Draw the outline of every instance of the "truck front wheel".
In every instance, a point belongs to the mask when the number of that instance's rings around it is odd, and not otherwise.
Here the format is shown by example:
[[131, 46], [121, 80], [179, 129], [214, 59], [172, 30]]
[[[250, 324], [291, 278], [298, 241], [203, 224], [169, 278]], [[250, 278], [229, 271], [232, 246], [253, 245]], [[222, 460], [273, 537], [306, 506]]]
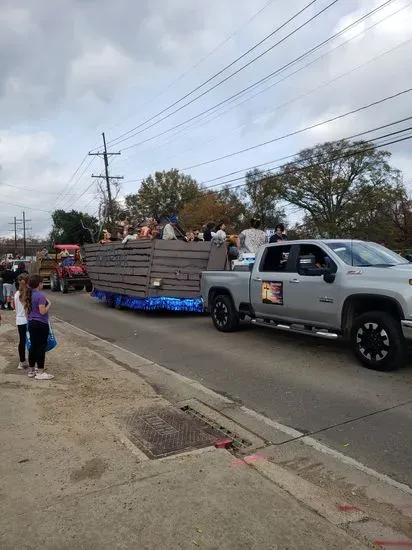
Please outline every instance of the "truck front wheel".
[[351, 336], [351, 342], [354, 352], [357, 357], [367, 368], [378, 371], [385, 372], [392, 371], [403, 366], [406, 361], [407, 351], [400, 324], [393, 316], [387, 313], [378, 311], [372, 311], [361, 315], [355, 319], [352, 329]]
[[239, 327], [240, 321], [238, 313], [235, 308], [232, 299], [227, 295], [219, 295], [213, 300], [212, 313], [211, 311], [213, 323], [216, 329], [222, 332], [231, 332], [237, 330]]

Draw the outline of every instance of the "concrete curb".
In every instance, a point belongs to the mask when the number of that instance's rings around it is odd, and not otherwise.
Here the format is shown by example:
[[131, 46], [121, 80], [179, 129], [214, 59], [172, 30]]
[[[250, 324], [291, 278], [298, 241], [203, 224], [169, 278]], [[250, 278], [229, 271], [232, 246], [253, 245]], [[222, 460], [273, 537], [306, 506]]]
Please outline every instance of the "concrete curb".
[[[350, 530], [352, 534], [369, 543], [378, 543], [386, 533], [390, 534], [392, 540], [409, 543], [405, 535], [387, 527], [364, 511], [332, 496], [328, 492], [300, 476], [267, 459], [264, 455], [265, 449], [278, 437], [280, 446], [283, 441], [297, 440], [302, 444], [358, 472], [377, 483], [400, 495], [400, 500], [411, 498], [412, 488], [376, 471], [296, 430], [272, 420], [226, 397], [219, 394], [197, 382], [179, 374], [119, 346], [109, 342], [56, 317], [56, 328], [66, 327], [82, 336], [86, 336], [95, 350], [127, 369], [136, 373], [143, 378], [168, 400], [178, 406], [183, 403], [191, 403], [206, 414], [213, 417], [209, 410], [214, 410], [216, 419], [227, 419], [227, 424], [232, 426], [237, 425], [244, 434], [251, 433], [254, 445], [250, 450], [261, 454], [245, 456], [237, 460], [236, 464], [251, 467], [331, 523]], [[134, 444], [122, 441], [128, 447]], [[405, 501], [412, 504], [409, 499]]]

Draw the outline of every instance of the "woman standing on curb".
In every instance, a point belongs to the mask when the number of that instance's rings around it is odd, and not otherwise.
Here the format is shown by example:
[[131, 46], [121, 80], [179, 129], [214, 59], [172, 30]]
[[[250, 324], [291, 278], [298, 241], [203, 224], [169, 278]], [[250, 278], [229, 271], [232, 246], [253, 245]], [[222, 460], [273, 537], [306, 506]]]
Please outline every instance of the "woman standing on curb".
[[29, 352], [29, 369], [28, 376], [37, 380], [50, 380], [55, 377], [44, 370], [45, 363], [45, 357], [49, 333], [49, 319], [48, 314], [51, 304], [46, 297], [41, 291], [43, 287], [43, 277], [36, 275], [29, 277], [28, 285], [25, 292], [25, 298], [24, 302], [28, 323], [31, 344]]
[[14, 297], [16, 316], [16, 321], [19, 337], [18, 351], [19, 355], [19, 363], [17, 368], [21, 370], [25, 369], [29, 366], [26, 360], [26, 343], [27, 321], [24, 304], [26, 289], [29, 280], [29, 276], [27, 273], [23, 273], [18, 276], [17, 282], [18, 284], [18, 289]]

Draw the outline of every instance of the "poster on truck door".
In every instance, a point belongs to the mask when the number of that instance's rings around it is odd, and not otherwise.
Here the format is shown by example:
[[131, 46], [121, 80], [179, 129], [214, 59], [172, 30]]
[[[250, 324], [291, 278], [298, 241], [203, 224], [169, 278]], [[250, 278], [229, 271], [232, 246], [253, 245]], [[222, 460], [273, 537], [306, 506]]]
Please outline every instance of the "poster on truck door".
[[283, 282], [262, 281], [262, 303], [265, 304], [279, 305], [283, 305]]

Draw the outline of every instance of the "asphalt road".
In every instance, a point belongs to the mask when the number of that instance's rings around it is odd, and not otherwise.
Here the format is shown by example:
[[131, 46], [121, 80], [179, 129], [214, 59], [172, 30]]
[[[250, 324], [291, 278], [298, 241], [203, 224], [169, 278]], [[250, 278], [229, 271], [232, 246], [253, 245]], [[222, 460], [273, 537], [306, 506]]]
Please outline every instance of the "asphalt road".
[[277, 332], [271, 329], [247, 326], [241, 332], [226, 334], [216, 332], [208, 316], [190, 314], [140, 313], [110, 309], [84, 292], [71, 292], [67, 295], [50, 293], [53, 314], [81, 328], [199, 382], [220, 393], [239, 400], [245, 405], [277, 421], [314, 436], [318, 440], [360, 461], [366, 465], [412, 486], [412, 363], [405, 369], [392, 373], [379, 373], [362, 368], [353, 358], [344, 344]]

